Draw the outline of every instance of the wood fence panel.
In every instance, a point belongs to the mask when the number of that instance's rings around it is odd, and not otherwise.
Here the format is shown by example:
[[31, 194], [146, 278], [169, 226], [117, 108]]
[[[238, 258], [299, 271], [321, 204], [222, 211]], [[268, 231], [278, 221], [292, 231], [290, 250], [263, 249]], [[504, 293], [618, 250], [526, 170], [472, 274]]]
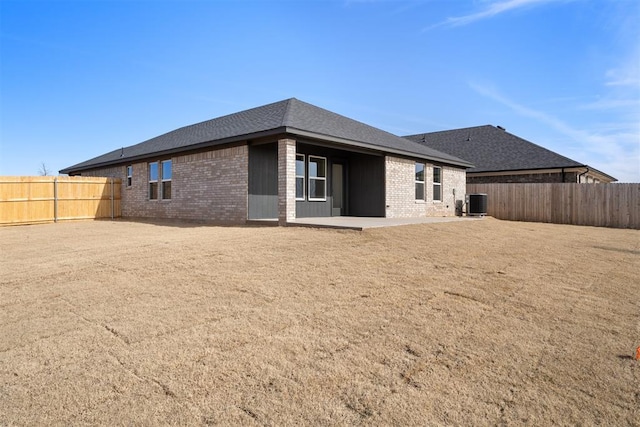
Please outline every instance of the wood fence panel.
[[[105, 218], [111, 217], [112, 203], [112, 187], [110, 178], [90, 178], [62, 177], [58, 179], [58, 220], [70, 219]], [[113, 205], [115, 212], [120, 212], [119, 209], [115, 210], [116, 206], [119, 208], [120, 204], [120, 190], [121, 186], [120, 181], [114, 182], [113, 187], [114, 204]]]
[[84, 177], [0, 177], [0, 225], [48, 222], [63, 220], [104, 218], [119, 217], [121, 213], [121, 180], [106, 178]]
[[[620, 218], [624, 218], [625, 215], [628, 215], [628, 224], [640, 224], [640, 207], [638, 201], [640, 198], [640, 186], [636, 186], [634, 187], [629, 187], [627, 192], [624, 195], [625, 200], [621, 202], [620, 206], [623, 211], [619, 214]], [[639, 227], [630, 226], [630, 228], [637, 228]]]
[[576, 184], [572, 183], [532, 184], [467, 184], [467, 193], [484, 193], [488, 194], [487, 207], [487, 214], [500, 219], [551, 223], [640, 229], [640, 184]]
[[52, 202], [54, 197], [54, 188], [51, 184], [51, 179], [47, 177], [0, 177], [0, 224], [9, 223], [36, 222], [50, 221], [54, 214], [54, 206]]

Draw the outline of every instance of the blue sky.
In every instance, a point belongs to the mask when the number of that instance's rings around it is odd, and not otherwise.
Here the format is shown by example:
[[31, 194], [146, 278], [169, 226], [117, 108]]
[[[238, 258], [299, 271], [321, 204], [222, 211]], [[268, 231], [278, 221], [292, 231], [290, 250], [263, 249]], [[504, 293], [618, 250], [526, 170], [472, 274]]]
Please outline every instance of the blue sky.
[[0, 0], [0, 175], [37, 175], [43, 161], [52, 172], [123, 146], [135, 144], [182, 126], [293, 97], [400, 135], [490, 124], [500, 125], [515, 134], [629, 183], [640, 181], [640, 2], [620, 0], [479, 0], [355, 1], [60, 1]]

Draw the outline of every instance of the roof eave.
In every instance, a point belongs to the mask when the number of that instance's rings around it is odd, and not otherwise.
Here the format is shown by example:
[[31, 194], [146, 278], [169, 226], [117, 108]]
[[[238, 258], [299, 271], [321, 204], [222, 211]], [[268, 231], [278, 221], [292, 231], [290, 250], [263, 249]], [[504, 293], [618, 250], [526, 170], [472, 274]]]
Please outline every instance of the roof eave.
[[505, 173], [521, 172], [522, 173], [530, 171], [535, 173], [536, 172], [556, 170], [577, 170], [584, 169], [582, 173], [589, 171], [599, 175], [614, 182], [618, 180], [614, 177], [607, 174], [587, 165], [579, 165], [571, 165], [547, 167], [531, 168], [521, 169], [523, 168], [515, 169], [487, 169], [468, 171], [469, 175], [478, 174]]
[[619, 180], [618, 179], [599, 170], [588, 165], [584, 165], [582, 166], [588, 169], [588, 171], [610, 180], [612, 182], [616, 182]]
[[489, 173], [498, 172], [502, 173], [507, 172], [514, 172], [529, 171], [536, 172], [548, 170], [576, 169], [585, 168], [585, 165], [566, 165], [564, 166], [550, 166], [531, 168], [520, 168], [498, 169], [481, 169], [468, 172], [471, 173]]
[[281, 134], [285, 132], [285, 127], [280, 127], [272, 129], [243, 135], [235, 136], [201, 143], [159, 151], [151, 153], [124, 157], [108, 161], [96, 163], [80, 167], [76, 165], [60, 170], [59, 173], [64, 174], [69, 174], [94, 169], [124, 164], [146, 159], [164, 156], [196, 150], [253, 139]]
[[287, 127], [286, 132], [291, 134], [314, 139], [318, 139], [332, 142], [343, 145], [352, 146], [383, 152], [418, 158], [422, 158], [439, 162], [451, 165], [460, 166], [466, 168], [473, 167], [473, 164], [462, 161], [457, 161], [436, 156], [428, 156], [419, 153], [395, 149], [353, 140], [306, 131], [291, 127]]
[[286, 133], [314, 139], [318, 139], [328, 141], [347, 146], [353, 146], [366, 149], [412, 157], [422, 158], [446, 164], [469, 168], [474, 167], [471, 163], [444, 158], [437, 156], [429, 156], [411, 151], [401, 150], [353, 140], [303, 130], [291, 127], [282, 126], [273, 129], [216, 140], [144, 154], [133, 156], [122, 157], [117, 159], [80, 166], [76, 165], [60, 170], [59, 173], [64, 174], [71, 174], [93, 169], [97, 169], [112, 166], [120, 165], [146, 159], [196, 150], [252, 139], [271, 136]]

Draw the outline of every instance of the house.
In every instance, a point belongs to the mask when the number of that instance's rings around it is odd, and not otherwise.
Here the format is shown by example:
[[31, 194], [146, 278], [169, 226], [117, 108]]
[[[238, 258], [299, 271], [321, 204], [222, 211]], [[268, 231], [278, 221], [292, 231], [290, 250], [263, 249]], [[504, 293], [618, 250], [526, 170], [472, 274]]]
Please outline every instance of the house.
[[281, 225], [304, 217], [351, 216], [399, 218], [455, 215], [456, 201], [464, 198], [466, 186], [465, 171], [472, 165], [467, 161], [293, 98], [177, 129], [135, 145], [118, 149], [59, 171], [71, 175], [116, 177], [122, 179], [122, 217], [168, 218], [233, 223], [242, 223], [252, 220], [278, 220]]
[[470, 161], [475, 166], [467, 170], [467, 184], [484, 183], [606, 183], [617, 181], [615, 178], [596, 169], [558, 154], [510, 133], [500, 126], [485, 125], [481, 126], [406, 136], [407, 139]]

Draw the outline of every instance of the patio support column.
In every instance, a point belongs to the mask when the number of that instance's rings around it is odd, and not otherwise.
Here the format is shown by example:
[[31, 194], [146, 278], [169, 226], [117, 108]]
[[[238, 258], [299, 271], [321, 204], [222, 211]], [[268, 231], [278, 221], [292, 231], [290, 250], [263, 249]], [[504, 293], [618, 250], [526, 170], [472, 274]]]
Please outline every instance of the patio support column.
[[295, 174], [295, 163], [296, 141], [292, 139], [282, 139], [278, 141], [278, 220], [280, 226], [285, 226], [287, 222], [295, 220], [296, 207], [295, 194], [296, 189]]

